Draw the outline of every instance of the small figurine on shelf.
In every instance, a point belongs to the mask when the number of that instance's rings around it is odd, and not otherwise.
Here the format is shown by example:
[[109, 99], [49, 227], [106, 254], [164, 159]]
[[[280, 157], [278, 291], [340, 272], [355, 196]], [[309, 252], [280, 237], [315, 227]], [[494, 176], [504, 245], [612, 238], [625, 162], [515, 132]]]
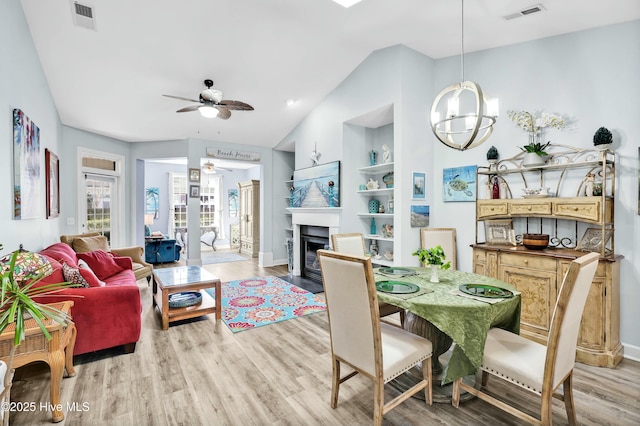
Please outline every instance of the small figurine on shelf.
[[390, 195], [388, 203], [388, 208], [387, 210], [389, 214], [393, 214], [394, 212], [394, 199]]
[[382, 226], [382, 233], [384, 237], [389, 238], [393, 238], [393, 226], [389, 224], [386, 224]]
[[369, 181], [366, 186], [367, 190], [374, 190], [379, 189], [379, 184], [377, 180], [374, 181], [371, 177], [369, 180]]
[[500, 199], [506, 199], [507, 197], [507, 185], [505, 180], [503, 178], [502, 181], [500, 183]]
[[369, 153], [370, 161], [370, 166], [372, 166], [376, 165], [377, 157], [377, 153], [375, 150], [371, 150]]
[[375, 241], [372, 241], [369, 248], [370, 250], [371, 256], [374, 257], [378, 255], [378, 247]]
[[594, 191], [595, 175], [592, 173], [588, 173], [585, 178], [585, 196], [592, 196], [594, 195]]
[[500, 197], [500, 189], [498, 180], [499, 180], [497, 176], [494, 176], [493, 178], [492, 193], [492, 199], [499, 199]]
[[383, 163], [390, 163], [391, 161], [391, 148], [386, 144], [385, 144], [382, 146], [383, 150]]
[[382, 214], [385, 213], [385, 209], [383, 204], [379, 204], [378, 213]]

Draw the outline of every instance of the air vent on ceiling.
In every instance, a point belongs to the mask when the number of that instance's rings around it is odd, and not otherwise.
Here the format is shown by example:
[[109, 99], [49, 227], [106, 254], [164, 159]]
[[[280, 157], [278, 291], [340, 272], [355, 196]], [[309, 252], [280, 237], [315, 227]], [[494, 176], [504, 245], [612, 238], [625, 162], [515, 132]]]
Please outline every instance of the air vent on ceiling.
[[75, 1], [71, 1], [73, 21], [75, 25], [81, 27], [93, 30], [95, 31], [96, 29], [94, 13], [94, 8], [95, 7], [81, 4]]
[[536, 4], [536, 5], [525, 8], [515, 13], [508, 15], [504, 16], [504, 20], [509, 20], [533, 14], [544, 11], [546, 10], [542, 4]]

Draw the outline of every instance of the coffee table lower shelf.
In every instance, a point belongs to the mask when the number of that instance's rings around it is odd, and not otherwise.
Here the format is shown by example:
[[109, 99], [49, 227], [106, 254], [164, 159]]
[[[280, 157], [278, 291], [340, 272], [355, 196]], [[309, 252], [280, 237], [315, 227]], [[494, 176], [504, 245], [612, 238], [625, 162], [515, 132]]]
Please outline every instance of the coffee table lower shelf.
[[[163, 329], [168, 329], [168, 323], [176, 321], [192, 318], [208, 314], [216, 313], [216, 306], [215, 301], [205, 290], [198, 290], [202, 296], [202, 301], [195, 305], [178, 308], [169, 308], [167, 302], [167, 317], [168, 319], [166, 328], [163, 319]], [[155, 302], [162, 315], [164, 307], [162, 293], [157, 293], [155, 296]]]

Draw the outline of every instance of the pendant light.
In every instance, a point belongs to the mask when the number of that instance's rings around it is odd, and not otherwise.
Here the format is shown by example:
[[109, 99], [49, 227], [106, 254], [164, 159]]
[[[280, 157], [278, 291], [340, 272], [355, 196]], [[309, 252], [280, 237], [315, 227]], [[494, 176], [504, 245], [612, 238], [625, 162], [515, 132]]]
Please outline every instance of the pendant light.
[[461, 1], [461, 83], [453, 84], [443, 89], [436, 97], [431, 107], [430, 118], [431, 128], [435, 136], [444, 144], [450, 147], [461, 151], [478, 146], [488, 139], [491, 134], [498, 115], [498, 99], [488, 99], [477, 83], [464, 80], [464, 0]]

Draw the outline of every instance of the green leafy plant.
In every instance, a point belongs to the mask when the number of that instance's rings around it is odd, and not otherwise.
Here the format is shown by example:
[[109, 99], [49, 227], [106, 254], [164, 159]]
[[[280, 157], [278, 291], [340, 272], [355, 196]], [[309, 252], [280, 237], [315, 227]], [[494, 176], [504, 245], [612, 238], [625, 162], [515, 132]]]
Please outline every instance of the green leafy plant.
[[550, 141], [549, 141], [545, 143], [537, 142], [531, 142], [528, 144], [520, 148], [523, 152], [530, 153], [534, 153], [540, 156], [546, 156], [549, 154], [544, 150], [550, 145]]
[[612, 134], [608, 129], [604, 127], [600, 127], [595, 133], [593, 138], [593, 142], [595, 146], [602, 145], [611, 144], [612, 142]]
[[5, 378], [5, 387], [10, 387], [12, 380], [12, 363], [16, 349], [25, 339], [25, 320], [31, 318], [35, 321], [45, 337], [50, 340], [52, 335], [46, 330], [45, 320], [50, 319], [58, 323], [65, 325], [70, 321], [70, 317], [65, 313], [51, 306], [32, 300], [36, 296], [45, 296], [76, 285], [66, 282], [36, 285], [51, 272], [51, 266], [47, 264], [25, 274], [19, 273], [18, 263], [21, 255], [26, 252], [18, 250], [0, 261], [2, 284], [0, 294], [0, 333], [4, 332], [10, 325], [14, 324], [14, 338], [7, 365], [7, 374]]
[[432, 248], [424, 249], [426, 248], [421, 248], [417, 250], [412, 253], [413, 256], [417, 256], [422, 264], [439, 265], [441, 269], [445, 270], [450, 268], [452, 262], [443, 263], [446, 258], [443, 247], [439, 245]]

